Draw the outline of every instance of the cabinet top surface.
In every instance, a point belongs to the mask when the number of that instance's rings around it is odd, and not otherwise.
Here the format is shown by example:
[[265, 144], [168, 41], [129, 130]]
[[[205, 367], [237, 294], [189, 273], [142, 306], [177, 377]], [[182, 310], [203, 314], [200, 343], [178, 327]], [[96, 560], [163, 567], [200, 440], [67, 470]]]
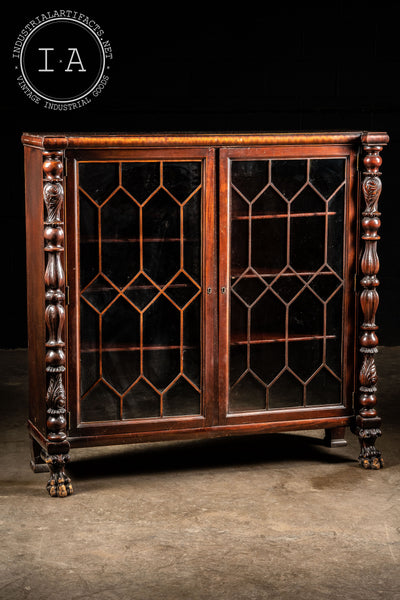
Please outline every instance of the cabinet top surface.
[[51, 150], [61, 150], [69, 148], [122, 148], [151, 146], [155, 147], [176, 146], [231, 146], [293, 144], [352, 144], [356, 143], [379, 144], [387, 144], [390, 138], [386, 132], [353, 131], [317, 131], [315, 132], [252, 132], [248, 133], [200, 132], [192, 133], [188, 132], [140, 133], [69, 133], [63, 132], [23, 133], [21, 140], [24, 145]]

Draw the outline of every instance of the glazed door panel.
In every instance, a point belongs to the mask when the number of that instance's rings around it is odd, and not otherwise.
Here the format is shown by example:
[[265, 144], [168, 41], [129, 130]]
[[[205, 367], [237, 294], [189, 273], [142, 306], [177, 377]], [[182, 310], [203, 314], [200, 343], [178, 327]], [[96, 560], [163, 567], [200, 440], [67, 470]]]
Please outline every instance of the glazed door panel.
[[75, 212], [70, 214], [70, 227], [75, 227], [78, 234], [72, 252], [69, 273], [77, 273], [70, 283], [72, 295], [70, 327], [77, 323], [76, 360], [71, 360], [69, 367], [69, 396], [75, 398], [72, 414], [76, 427], [82, 432], [89, 428], [106, 429], [116, 425], [118, 429], [151, 430], [174, 426], [185, 427], [211, 423], [213, 410], [210, 404], [213, 375], [206, 358], [213, 343], [215, 310], [212, 305], [213, 297], [204, 291], [212, 285], [214, 269], [213, 184], [214, 170], [213, 152], [206, 149], [192, 151], [138, 151], [123, 155], [117, 153], [83, 153], [74, 161], [75, 183]]
[[311, 410], [323, 412], [341, 411], [351, 404], [353, 359], [349, 351], [353, 334], [349, 327], [349, 319], [354, 307], [351, 303], [354, 257], [348, 250], [354, 233], [355, 201], [349, 166], [354, 157], [346, 148], [330, 148], [327, 155], [315, 148], [296, 150], [275, 148], [272, 155], [271, 150], [227, 150], [221, 152], [220, 242], [221, 252], [220, 285], [228, 291], [221, 295], [220, 376], [221, 422], [263, 421], [296, 418], [303, 412], [309, 419]]

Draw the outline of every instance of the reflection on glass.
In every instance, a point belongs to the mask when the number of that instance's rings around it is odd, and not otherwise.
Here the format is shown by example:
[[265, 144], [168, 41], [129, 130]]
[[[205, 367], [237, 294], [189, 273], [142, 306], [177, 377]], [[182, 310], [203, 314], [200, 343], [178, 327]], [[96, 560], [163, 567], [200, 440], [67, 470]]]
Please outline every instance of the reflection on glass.
[[101, 421], [116, 420], [120, 418], [120, 401], [118, 395], [108, 386], [104, 382], [100, 380], [88, 393], [81, 398], [80, 409], [81, 407], [81, 421]]
[[257, 298], [264, 292], [266, 291], [266, 286], [264, 280], [257, 276], [254, 271], [254, 277], [247, 277], [245, 276], [238, 280], [234, 282], [232, 288], [235, 292], [245, 304], [249, 306], [254, 303]]
[[281, 160], [273, 160], [271, 168], [272, 177], [272, 181], [274, 185], [287, 200], [291, 199], [295, 194], [299, 192], [307, 180], [307, 160], [303, 159], [299, 159], [287, 160], [283, 159]]
[[118, 292], [102, 275], [98, 275], [94, 281], [85, 289], [82, 295], [94, 308], [101, 312], [116, 298]]
[[303, 272], [314, 272], [324, 265], [325, 249], [325, 216], [313, 216], [306, 218], [295, 218], [291, 220], [290, 259], [290, 263], [293, 269], [300, 273]]
[[123, 402], [123, 419], [134, 419], [141, 418], [160, 417], [160, 396], [146, 381], [142, 379], [135, 384], [124, 397]]
[[231, 387], [230, 400], [230, 412], [236, 412], [262, 410], [266, 410], [266, 388], [254, 375], [248, 372], [242, 379]]
[[184, 203], [195, 191], [201, 184], [201, 162], [188, 162], [163, 162], [163, 184], [168, 192], [172, 194], [180, 203]]
[[99, 268], [98, 226], [98, 209], [96, 205], [88, 199], [86, 195], [81, 192], [79, 194], [80, 250], [80, 263], [81, 267], [80, 276], [80, 281], [81, 287], [85, 287], [97, 275]]
[[284, 303], [274, 294], [270, 291], [266, 291], [254, 305], [251, 310], [251, 339], [258, 340], [268, 337], [277, 335], [281, 337], [284, 336], [285, 330], [286, 309]]
[[252, 205], [252, 215], [258, 216], [280, 214], [287, 215], [288, 205], [284, 198], [272, 187], [268, 187], [254, 202]]
[[251, 242], [251, 265], [258, 273], [278, 272], [286, 266], [287, 262], [287, 221], [284, 217], [279, 219], [252, 219]]
[[300, 340], [288, 342], [288, 364], [291, 370], [305, 383], [319, 368], [323, 362], [323, 354], [324, 344], [323, 339], [309, 339], [307, 340]]
[[292, 214], [321, 212], [324, 213], [326, 209], [326, 204], [324, 200], [314, 189], [309, 186], [307, 186], [295, 197], [291, 203], [290, 208]]
[[250, 346], [250, 362], [252, 371], [263, 381], [267, 384], [270, 384], [285, 366], [285, 342], [275, 342], [277, 343], [255, 344]]
[[175, 240], [180, 241], [180, 208], [176, 201], [171, 198], [164, 189], [160, 189], [142, 208], [142, 213], [143, 223], [142, 228], [143, 236], [145, 241], [152, 241]]
[[140, 352], [137, 350], [116, 350], [108, 351], [103, 348], [102, 357], [102, 378], [106, 381], [119, 393], [124, 393], [132, 383], [140, 375]]
[[316, 405], [337, 404], [341, 402], [341, 381], [336, 377], [326, 368], [322, 368], [306, 387], [306, 401], [307, 405]]
[[309, 181], [327, 200], [332, 195], [343, 182], [345, 178], [345, 159], [337, 158], [330, 159], [314, 159], [310, 161], [310, 168]]
[[249, 231], [248, 222], [244, 220], [232, 221], [231, 226], [231, 240], [235, 242], [231, 246], [231, 268], [232, 274], [239, 274], [248, 268], [249, 264]]
[[159, 349], [145, 349], [143, 352], [143, 374], [146, 379], [152, 383], [155, 388], [160, 392], [164, 391], [178, 376], [180, 372], [180, 352], [179, 348], [161, 348]]
[[85, 163], [83, 162], [79, 164], [79, 187], [97, 204], [102, 204], [118, 186], [119, 180], [119, 163], [107, 163], [103, 162], [93, 163]]
[[143, 204], [147, 199], [160, 185], [160, 162], [129, 162], [127, 163], [122, 163], [122, 186], [139, 204]]
[[163, 295], [158, 297], [148, 308], [143, 315], [143, 343], [145, 347], [154, 346], [158, 347], [163, 346], [179, 346], [180, 342], [180, 311]]
[[140, 345], [140, 314], [126, 299], [121, 296], [102, 314], [102, 348], [121, 348], [125, 349], [132, 348], [138, 349]]
[[85, 394], [98, 380], [100, 371], [99, 344], [99, 316], [86, 302], [82, 301], [81, 307], [80, 324], [81, 346], [81, 375], [80, 380], [81, 394]]
[[231, 336], [236, 342], [244, 341], [247, 339], [248, 317], [249, 319], [248, 310], [245, 304], [238, 298], [232, 294], [231, 297]]
[[299, 407], [303, 405], [303, 398], [304, 388], [301, 382], [293, 375], [289, 371], [285, 371], [269, 389], [269, 408], [274, 409], [292, 407]]
[[232, 161], [231, 166], [231, 181], [233, 186], [250, 202], [254, 200], [257, 196], [269, 182], [269, 161]]
[[284, 273], [273, 281], [272, 286], [273, 289], [280, 297], [285, 303], [290, 303], [304, 287], [304, 281], [297, 276], [290, 270], [285, 270]]
[[191, 415], [195, 415], [200, 413], [200, 393], [186, 378], [182, 377], [163, 394], [163, 414], [166, 416]]
[[230, 355], [229, 364], [230, 370], [229, 379], [231, 388], [241, 376], [245, 372], [247, 367], [248, 349], [246, 345], [233, 345], [233, 343], [230, 347]]
[[324, 311], [324, 306], [320, 301], [307, 287], [302, 293], [298, 295], [289, 308], [289, 316], [288, 329], [289, 335], [297, 336], [318, 335], [323, 335]]
[[344, 215], [344, 195], [345, 191], [343, 187], [332, 197], [329, 203], [329, 211], [333, 212], [334, 216], [329, 216], [328, 223], [327, 261], [334, 271], [341, 277], [343, 276], [343, 245], [336, 242], [343, 239]]

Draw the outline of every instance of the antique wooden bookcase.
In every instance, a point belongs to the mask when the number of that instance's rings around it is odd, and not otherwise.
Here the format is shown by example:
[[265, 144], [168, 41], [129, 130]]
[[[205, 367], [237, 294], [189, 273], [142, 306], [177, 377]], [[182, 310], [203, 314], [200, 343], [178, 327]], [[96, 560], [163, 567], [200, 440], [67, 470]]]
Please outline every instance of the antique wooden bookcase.
[[72, 494], [72, 482], [65, 472], [70, 448], [100, 445], [322, 428], [330, 445], [343, 445], [347, 425], [360, 437], [360, 465], [377, 469], [384, 463], [374, 443], [381, 432], [376, 407], [376, 372], [374, 358], [378, 341], [375, 322], [379, 263], [376, 251], [379, 225], [380, 152], [389, 139], [385, 132], [266, 134], [121, 135], [23, 134], [25, 151], [30, 409], [28, 426], [32, 442], [32, 469], [51, 473], [47, 488], [52, 497]]

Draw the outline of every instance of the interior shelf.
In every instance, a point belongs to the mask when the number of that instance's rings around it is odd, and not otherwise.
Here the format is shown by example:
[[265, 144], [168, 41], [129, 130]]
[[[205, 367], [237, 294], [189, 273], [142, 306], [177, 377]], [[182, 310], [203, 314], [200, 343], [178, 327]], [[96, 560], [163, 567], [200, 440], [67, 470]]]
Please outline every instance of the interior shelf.
[[141, 242], [145, 243], [164, 242], [172, 243], [173, 242], [187, 242], [185, 243], [199, 242], [199, 240], [194, 238], [135, 238], [103, 238], [105, 237], [97, 238], [81, 237], [80, 240], [81, 243], [99, 243], [100, 240], [103, 243], [137, 243]]
[[[102, 352], [121, 352], [138, 351], [142, 350], [144, 351], [167, 350], [181, 350], [195, 349], [197, 346], [179, 345], [161, 345], [141, 346], [121, 345], [119, 346], [102, 346], [101, 349]], [[99, 352], [101, 347], [95, 346], [81, 346], [80, 350], [83, 353]]]
[[[158, 286], [161, 291], [166, 291], [170, 288], [187, 288], [194, 285], [191, 282], [187, 284], [183, 283], [172, 283], [168, 285], [162, 286], [163, 285]], [[153, 284], [143, 285], [137, 285], [133, 281], [124, 292], [129, 291], [129, 288], [133, 288], [143, 290], [150, 289], [156, 289], [158, 292], [158, 288]], [[102, 292], [109, 292], [113, 290], [119, 294], [122, 290], [114, 287], [110, 284], [109, 286], [96, 286], [95, 293]], [[87, 292], [91, 293], [90, 286], [81, 291], [81, 295], [86, 299], [84, 295]]]
[[284, 333], [272, 333], [258, 334], [249, 339], [241, 334], [233, 334], [232, 332], [230, 341], [231, 345], [263, 344], [267, 343], [291, 341], [305, 341], [319, 339], [335, 339], [336, 335], [315, 335], [317, 334], [302, 335], [290, 334], [286, 337]]
[[[231, 269], [231, 279], [236, 279], [240, 277], [246, 278], [265, 277], [274, 277], [279, 274], [285, 277], [294, 277], [298, 276], [303, 277], [316, 275], [317, 271], [303, 271], [285, 272], [281, 273], [282, 269], [270, 269], [267, 271], [257, 269], [257, 272], [244, 273], [244, 271], [251, 267], [246, 267], [242, 269]], [[332, 275], [332, 271], [319, 271], [317, 275]]]
[[232, 220], [245, 220], [252, 219], [250, 220], [265, 219], [278, 219], [290, 217], [290, 218], [299, 217], [309, 217], [330, 215], [334, 215], [337, 213], [332, 211], [325, 212], [298, 213], [290, 213], [290, 216], [288, 213], [270, 214], [263, 214], [257, 215], [259, 214], [249, 215], [232, 215]]

